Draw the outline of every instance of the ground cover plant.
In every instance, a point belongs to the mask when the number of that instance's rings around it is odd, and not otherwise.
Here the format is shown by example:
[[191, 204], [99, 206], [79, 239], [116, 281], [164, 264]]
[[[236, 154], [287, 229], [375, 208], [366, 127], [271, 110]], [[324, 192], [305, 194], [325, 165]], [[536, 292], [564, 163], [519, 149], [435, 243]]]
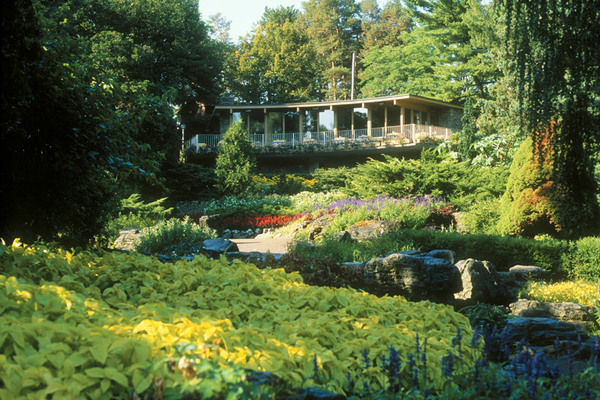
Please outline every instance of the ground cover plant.
[[[312, 287], [303, 283], [299, 275], [276, 270], [259, 270], [255, 266], [238, 262], [214, 261], [200, 256], [190, 262], [162, 263], [156, 259], [140, 255], [84, 252], [77, 254], [15, 244], [0, 247], [1, 321], [0, 391], [7, 396], [83, 396], [95, 398], [125, 398], [134, 391], [141, 395], [150, 389], [156, 377], [162, 380], [164, 393], [182, 394], [182, 378], [168, 372], [168, 360], [180, 355], [183, 348], [188, 359], [206, 359], [275, 373], [294, 386], [319, 385], [336, 392], [343, 392], [348, 377], [361, 386], [367, 385], [375, 390], [386, 389], [386, 379], [376, 369], [362, 370], [360, 363], [361, 355], [366, 348], [373, 359], [380, 359], [392, 344], [402, 359], [408, 359], [418, 334], [423, 342], [423, 359], [428, 365], [428, 382], [439, 389], [444, 383], [440, 358], [459, 351], [452, 343], [459, 327], [464, 371], [474, 365], [478, 350], [468, 346], [472, 333], [468, 320], [447, 306], [427, 302], [411, 303], [401, 298], [380, 298], [353, 290]], [[322, 381], [314, 377], [315, 363]]]

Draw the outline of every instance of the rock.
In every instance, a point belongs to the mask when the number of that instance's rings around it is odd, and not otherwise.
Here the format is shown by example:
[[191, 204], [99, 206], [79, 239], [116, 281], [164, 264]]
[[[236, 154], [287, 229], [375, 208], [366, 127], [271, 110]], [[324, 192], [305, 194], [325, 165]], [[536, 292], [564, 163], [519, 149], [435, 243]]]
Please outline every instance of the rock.
[[512, 314], [518, 317], [531, 318], [549, 318], [570, 323], [579, 328], [584, 329], [594, 327], [593, 317], [594, 307], [587, 307], [574, 303], [569, 302], [561, 303], [542, 302], [530, 300], [521, 299], [509, 305], [512, 313]]
[[347, 268], [354, 269], [361, 269], [363, 268], [365, 264], [361, 262], [343, 262], [345, 263], [341, 263], [341, 265]]
[[225, 239], [229, 239], [233, 238], [233, 232], [231, 230], [227, 229], [225, 229], [221, 236]]
[[283, 400], [345, 400], [346, 396], [342, 395], [342, 394], [329, 392], [325, 390], [317, 388], [306, 388], [300, 390], [296, 393], [287, 395], [279, 396], [276, 398]]
[[227, 239], [219, 238], [214, 239], [208, 239], [203, 242], [203, 249], [208, 252], [210, 256], [217, 257], [223, 253], [230, 252], [238, 252], [239, 250], [237, 245], [233, 242]]
[[530, 318], [518, 317], [508, 319], [505, 329], [502, 334], [504, 340], [507, 344], [518, 343], [522, 341], [531, 346], [541, 347], [553, 345], [558, 340], [559, 342], [568, 341], [575, 341], [579, 338], [583, 341], [589, 340], [586, 332], [570, 323], [549, 318], [540, 318], [534, 317]]
[[448, 303], [453, 300], [453, 294], [462, 290], [460, 275], [457, 267], [443, 259], [430, 257], [421, 254], [417, 255], [411, 255], [399, 253], [394, 253], [385, 257], [381, 257], [370, 260], [365, 265], [363, 271], [367, 279], [375, 279], [378, 283], [382, 293], [390, 295], [401, 295], [412, 301], [429, 300], [439, 302]]
[[515, 275], [515, 277], [519, 280], [525, 281], [530, 280], [542, 280], [548, 275], [548, 271], [540, 267], [534, 266], [515, 265], [509, 269], [509, 272]]
[[426, 256], [445, 260], [452, 264], [455, 264], [455, 260], [456, 254], [454, 251], [448, 250], [433, 250], [426, 254]]
[[332, 240], [338, 241], [341, 242], [350, 242], [353, 240], [349, 232], [345, 231], [341, 231], [336, 233], [332, 236]]
[[464, 306], [480, 303], [508, 305], [514, 299], [513, 294], [508, 288], [499, 275], [491, 262], [472, 259], [460, 260], [456, 265], [461, 275], [463, 290], [459, 293], [455, 294], [455, 298]]
[[136, 241], [140, 238], [142, 234], [142, 230], [137, 228], [133, 228], [129, 229], [119, 230], [119, 237], [115, 240], [114, 244], [114, 248], [119, 250], [123, 250], [134, 251], [135, 247], [134, 245]]
[[216, 231], [218, 235], [222, 235], [224, 231], [224, 220], [222, 216], [218, 214], [213, 215], [203, 216], [199, 218], [198, 223], [201, 226], [205, 226], [212, 229]]

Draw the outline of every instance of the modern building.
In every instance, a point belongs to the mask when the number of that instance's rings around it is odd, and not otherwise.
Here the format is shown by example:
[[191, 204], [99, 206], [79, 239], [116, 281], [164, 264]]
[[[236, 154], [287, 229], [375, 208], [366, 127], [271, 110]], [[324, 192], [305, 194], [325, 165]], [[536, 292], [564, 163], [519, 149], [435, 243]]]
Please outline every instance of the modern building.
[[249, 139], [255, 146], [260, 147], [285, 145], [290, 146], [344, 142], [376, 141], [393, 140], [400, 144], [416, 143], [426, 137], [446, 139], [461, 129], [462, 106], [423, 97], [407, 94], [392, 96], [351, 100], [299, 103], [272, 104], [216, 105], [212, 114], [219, 119], [219, 133], [196, 135], [186, 142], [186, 146], [198, 148], [208, 146], [216, 146], [231, 124], [240, 121], [247, 127]]

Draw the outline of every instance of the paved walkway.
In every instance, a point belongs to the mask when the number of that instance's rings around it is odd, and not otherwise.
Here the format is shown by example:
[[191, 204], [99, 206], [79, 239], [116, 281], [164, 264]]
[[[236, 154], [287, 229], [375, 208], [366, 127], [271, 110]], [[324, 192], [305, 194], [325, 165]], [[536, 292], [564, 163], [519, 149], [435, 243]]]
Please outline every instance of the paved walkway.
[[246, 253], [247, 252], [255, 252], [277, 254], [283, 254], [287, 253], [287, 245], [291, 242], [291, 238], [287, 237], [280, 238], [249, 239], [230, 239], [231, 241], [236, 243], [240, 252]]

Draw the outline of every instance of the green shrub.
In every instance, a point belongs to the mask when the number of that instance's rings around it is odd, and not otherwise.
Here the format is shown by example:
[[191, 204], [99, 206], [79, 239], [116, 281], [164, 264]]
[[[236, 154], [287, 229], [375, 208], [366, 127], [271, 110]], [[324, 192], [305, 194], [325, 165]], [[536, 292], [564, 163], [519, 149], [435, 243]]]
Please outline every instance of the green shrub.
[[328, 169], [321, 168], [317, 169], [314, 174], [318, 181], [318, 186], [320, 190], [324, 192], [335, 191], [345, 187], [352, 178], [354, 169], [351, 168], [345, 167], [333, 168], [326, 168]]
[[574, 243], [570, 252], [565, 254], [563, 262], [569, 273], [570, 277], [594, 282], [600, 280], [600, 237], [587, 237], [578, 240]]
[[169, 198], [168, 200], [170, 204], [175, 204], [182, 201], [207, 200], [215, 197], [217, 192], [216, 188], [217, 182], [215, 174], [213, 169], [190, 163], [185, 163], [168, 166], [164, 171], [165, 185], [168, 190]]
[[231, 194], [242, 194], [248, 192], [252, 186], [252, 173], [256, 163], [252, 155], [253, 150], [248, 138], [246, 127], [239, 121], [231, 126], [224, 135], [222, 141], [219, 145], [219, 152], [216, 161], [215, 170], [215, 174], [218, 180], [218, 186], [222, 193]]
[[470, 233], [495, 234], [497, 233], [497, 224], [500, 216], [499, 209], [500, 199], [490, 199], [478, 202], [473, 205], [465, 212], [461, 214], [458, 223], [459, 229]]
[[134, 244], [136, 251], [143, 253], [174, 255], [179, 256], [197, 253], [193, 250], [200, 248], [203, 241], [207, 239], [216, 237], [215, 232], [206, 227], [200, 226], [192, 222], [189, 218], [183, 220], [175, 219], [160, 222], [155, 226], [145, 231], [138, 241]]
[[173, 209], [163, 207], [166, 198], [159, 199], [155, 201], [147, 203], [141, 200], [141, 194], [133, 194], [125, 199], [121, 200], [120, 207], [117, 216], [109, 220], [106, 225], [103, 232], [98, 239], [99, 243], [103, 245], [111, 245], [118, 236], [120, 230], [131, 228], [144, 228], [151, 227], [168, 218], [171, 214]]
[[398, 198], [429, 195], [433, 197], [444, 197], [459, 208], [464, 209], [479, 201], [498, 198], [504, 193], [507, 176], [507, 168], [502, 166], [496, 167], [478, 167], [456, 162], [445, 162], [429, 153], [425, 153], [420, 160], [401, 160], [387, 156], [385, 161], [370, 160], [352, 170], [352, 178], [343, 190], [347, 195], [362, 198], [371, 198], [384, 195]]

